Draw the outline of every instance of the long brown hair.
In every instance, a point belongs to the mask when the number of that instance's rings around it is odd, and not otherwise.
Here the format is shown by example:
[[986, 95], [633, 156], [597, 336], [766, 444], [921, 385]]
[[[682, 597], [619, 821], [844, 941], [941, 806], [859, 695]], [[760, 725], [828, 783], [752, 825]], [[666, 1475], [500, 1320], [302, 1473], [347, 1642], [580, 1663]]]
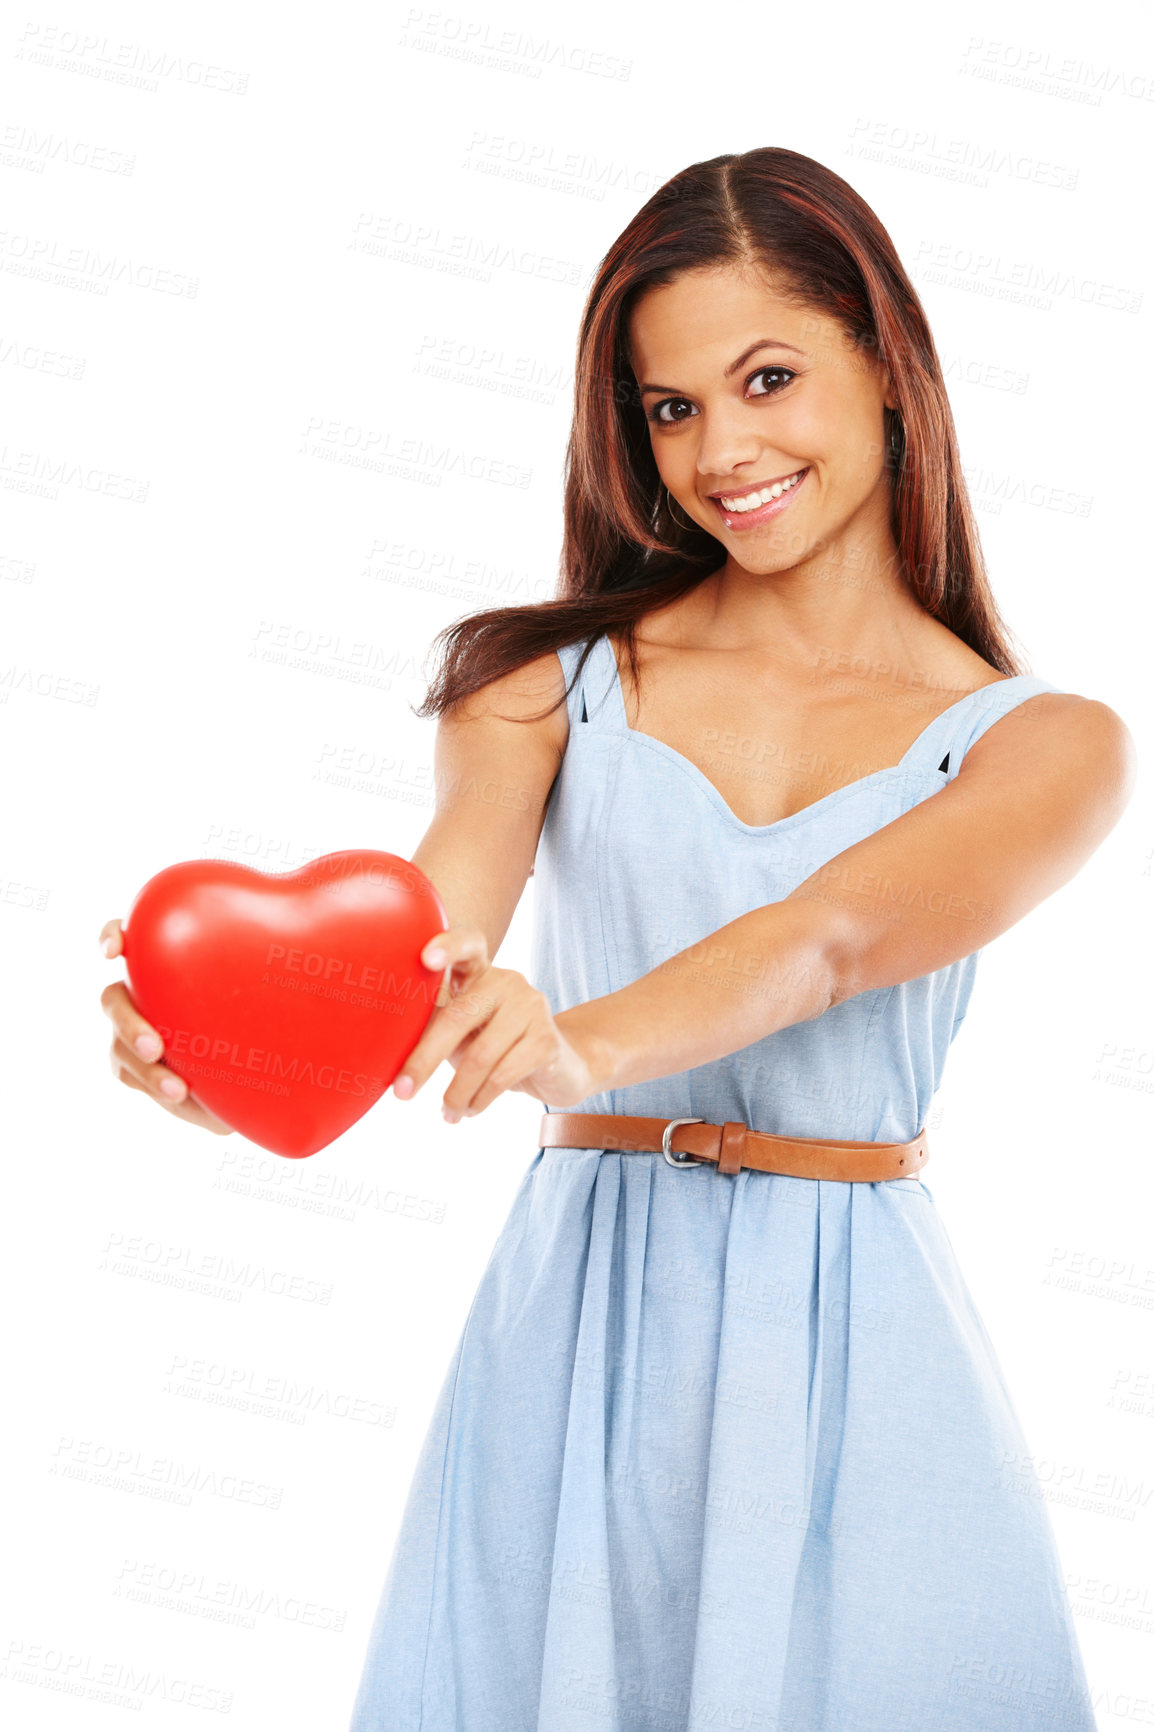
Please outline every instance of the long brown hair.
[[[416, 715], [437, 716], [490, 681], [529, 661], [583, 638], [614, 631], [626, 644], [634, 682], [639, 677], [633, 636], [638, 619], [698, 585], [726, 561], [722, 544], [700, 527], [675, 520], [659, 475], [628, 356], [628, 319], [640, 295], [690, 269], [728, 264], [761, 269], [789, 299], [835, 317], [850, 344], [888, 369], [898, 407], [886, 416], [886, 463], [891, 473], [892, 527], [906, 581], [923, 607], [1004, 675], [1021, 671], [991, 592], [961, 465], [952, 411], [926, 315], [884, 227], [860, 195], [835, 172], [803, 154], [768, 146], [690, 165], [657, 190], [614, 242], [598, 268], [582, 314], [577, 347], [574, 412], [565, 463], [564, 527], [558, 600], [485, 609], [440, 631], [444, 660]], [[890, 430], [896, 420], [897, 455], [891, 455]]]

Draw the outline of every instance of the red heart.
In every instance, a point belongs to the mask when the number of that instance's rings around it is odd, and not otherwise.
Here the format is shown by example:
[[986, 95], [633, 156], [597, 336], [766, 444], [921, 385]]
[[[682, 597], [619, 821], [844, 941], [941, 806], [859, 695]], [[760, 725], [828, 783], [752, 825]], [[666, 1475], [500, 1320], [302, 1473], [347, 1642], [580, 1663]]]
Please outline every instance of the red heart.
[[444, 971], [425, 968], [419, 953], [432, 936], [448, 929], [448, 916], [434, 887], [418, 867], [393, 854], [370, 850], [349, 850], [324, 856], [292, 872], [272, 875], [229, 861], [193, 860], [171, 865], [149, 880], [134, 900], [123, 928], [123, 950], [132, 1002], [164, 1040], [163, 1063], [187, 1082], [192, 1098], [252, 1141], [283, 1156], [306, 1157], [325, 1147], [364, 1115], [395, 1078], [430, 1019]]

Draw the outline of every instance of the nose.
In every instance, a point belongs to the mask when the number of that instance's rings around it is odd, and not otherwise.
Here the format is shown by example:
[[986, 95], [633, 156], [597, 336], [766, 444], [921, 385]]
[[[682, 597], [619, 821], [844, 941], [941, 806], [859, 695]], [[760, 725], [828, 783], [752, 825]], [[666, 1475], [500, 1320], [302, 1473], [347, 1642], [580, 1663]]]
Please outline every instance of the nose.
[[748, 417], [719, 408], [702, 417], [702, 429], [696, 464], [699, 490], [709, 492], [720, 481], [737, 483], [744, 478], [755, 479], [766, 473], [773, 473], [771, 456], [767, 458], [763, 440], [749, 424]]

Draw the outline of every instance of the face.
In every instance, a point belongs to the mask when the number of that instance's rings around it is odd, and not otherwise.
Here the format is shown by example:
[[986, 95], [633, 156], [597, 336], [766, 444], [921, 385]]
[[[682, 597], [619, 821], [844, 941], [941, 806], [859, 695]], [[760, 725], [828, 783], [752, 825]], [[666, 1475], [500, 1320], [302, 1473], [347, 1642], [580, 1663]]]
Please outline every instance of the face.
[[883, 408], [897, 405], [887, 373], [825, 313], [790, 303], [772, 290], [766, 276], [728, 267], [684, 272], [674, 283], [648, 291], [635, 306], [629, 324], [630, 355], [659, 472], [673, 499], [675, 515], [693, 519], [724, 545], [731, 563], [753, 573], [789, 569], [817, 552], [827, 556], [843, 538], [858, 544], [873, 530], [889, 541], [889, 485], [883, 465], [885, 430]]

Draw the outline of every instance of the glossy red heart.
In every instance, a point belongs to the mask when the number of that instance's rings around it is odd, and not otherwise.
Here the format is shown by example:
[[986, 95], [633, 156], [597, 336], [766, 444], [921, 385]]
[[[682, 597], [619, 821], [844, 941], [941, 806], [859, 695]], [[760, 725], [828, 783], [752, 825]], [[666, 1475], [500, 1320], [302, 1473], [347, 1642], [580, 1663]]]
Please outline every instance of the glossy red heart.
[[432, 936], [449, 928], [448, 915], [434, 887], [420, 869], [396, 855], [372, 850], [349, 850], [326, 855], [290, 873], [267, 874], [240, 864], [198, 859], [172, 865], [148, 880], [133, 902], [122, 929], [130, 998], [164, 1041], [163, 1063], [185, 1080], [194, 1099], [253, 1142], [282, 1156], [303, 1157], [321, 1150], [361, 1118], [394, 1080], [431, 1017], [444, 971], [425, 968], [419, 953]]

